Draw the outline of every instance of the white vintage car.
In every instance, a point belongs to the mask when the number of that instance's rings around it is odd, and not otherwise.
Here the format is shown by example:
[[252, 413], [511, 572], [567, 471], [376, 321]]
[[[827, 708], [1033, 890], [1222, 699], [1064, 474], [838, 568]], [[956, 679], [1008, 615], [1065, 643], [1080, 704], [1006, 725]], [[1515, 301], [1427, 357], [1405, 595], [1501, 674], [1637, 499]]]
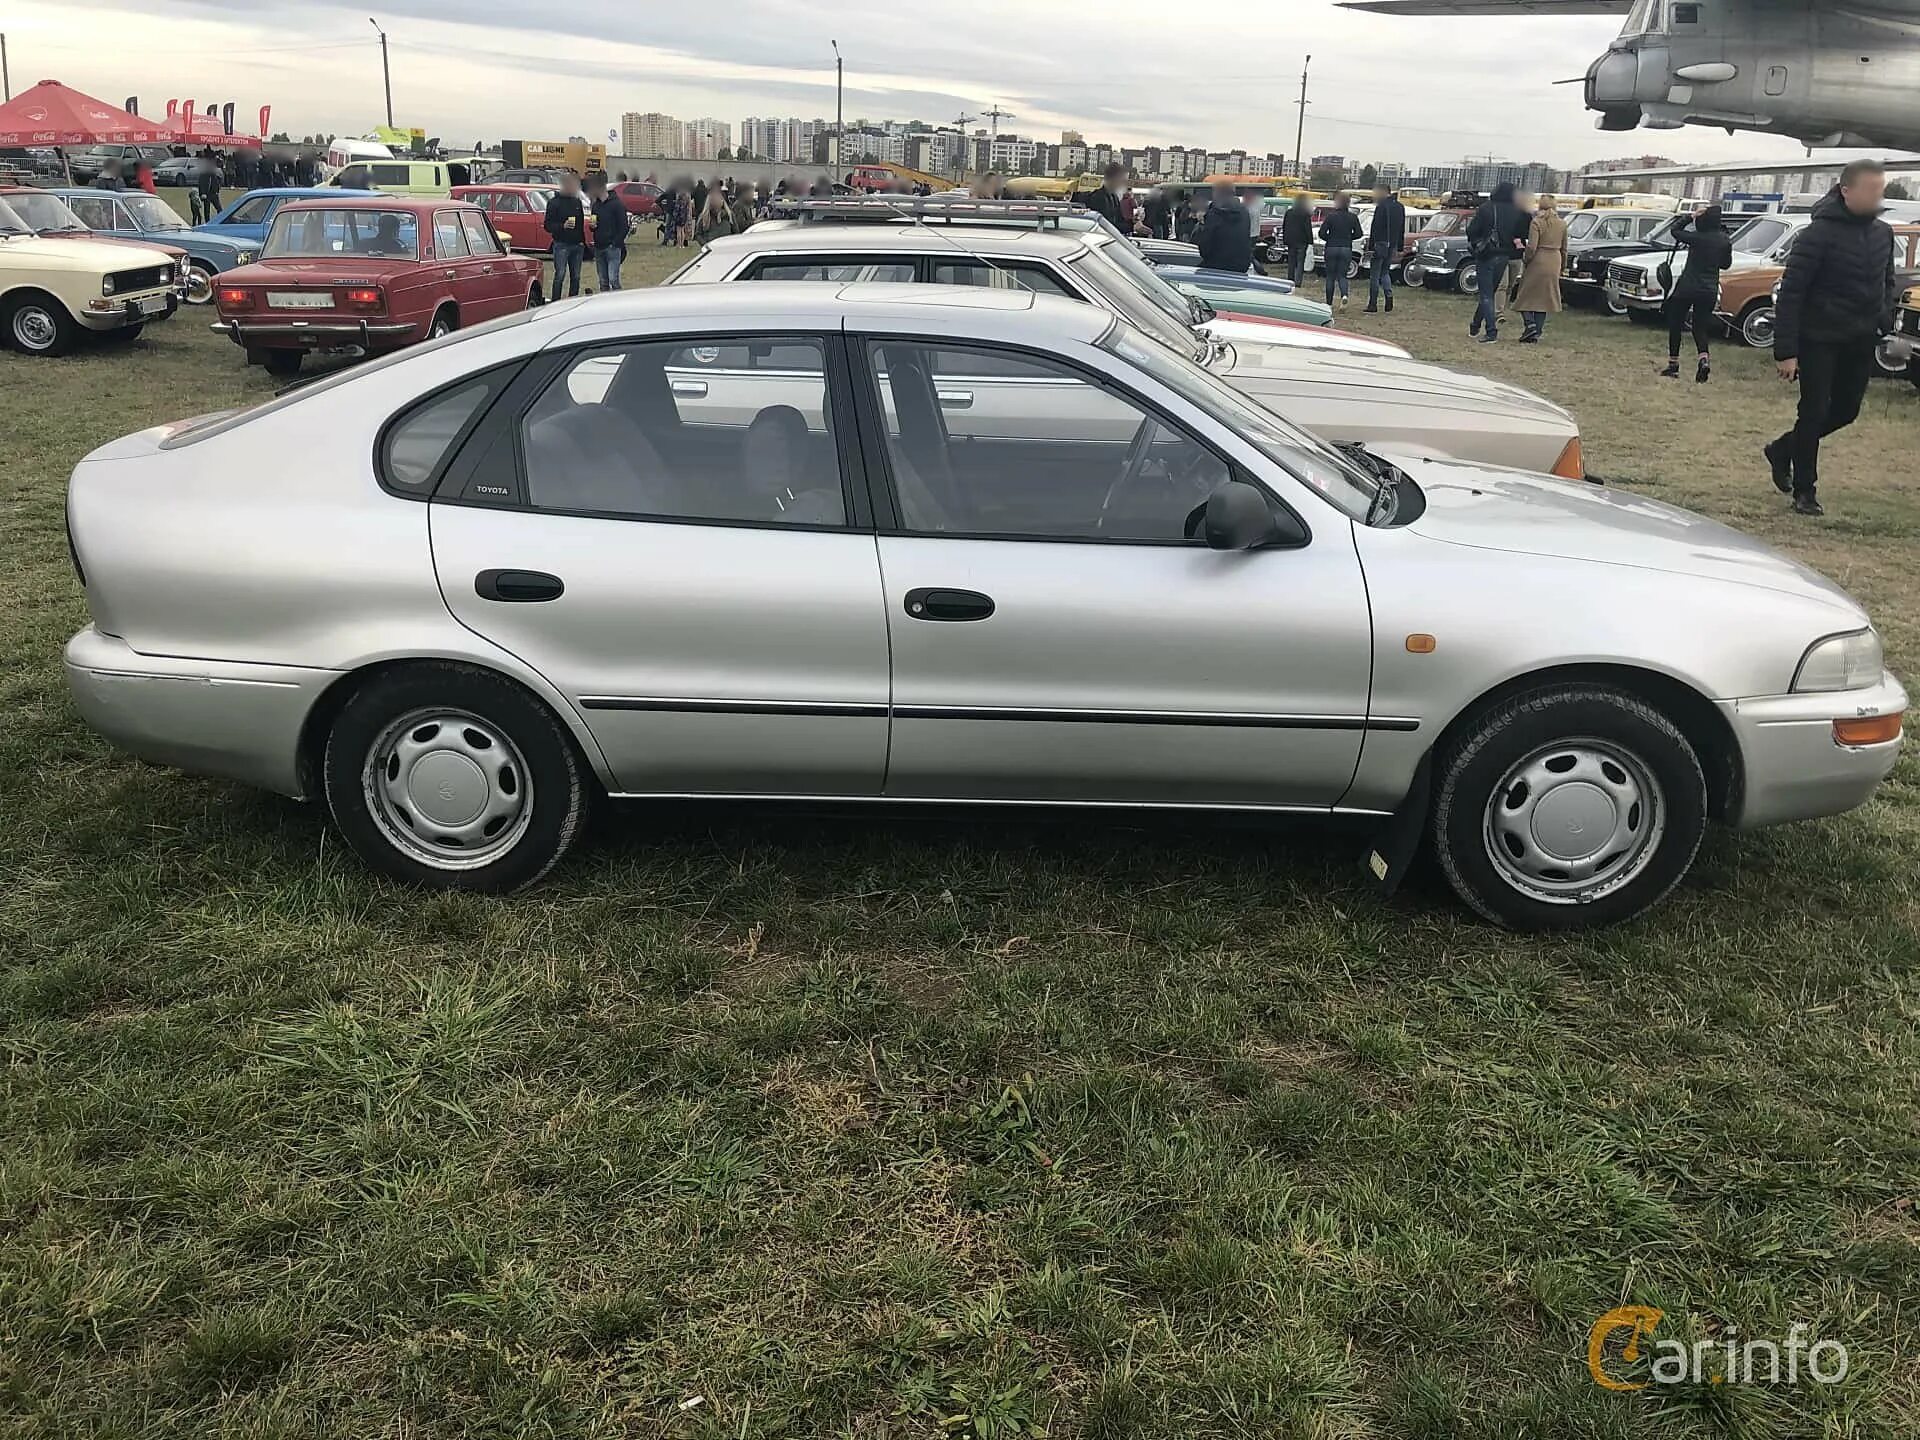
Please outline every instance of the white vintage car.
[[148, 323], [173, 315], [186, 285], [185, 263], [154, 247], [40, 236], [0, 199], [0, 339], [25, 355], [54, 356], [69, 350], [81, 334], [91, 332], [131, 339]]
[[1374, 871], [1391, 885], [1425, 844], [1466, 903], [1503, 925], [1552, 930], [1619, 921], [1651, 906], [1685, 876], [1710, 818], [1748, 827], [1838, 813], [1865, 802], [1897, 759], [1906, 700], [1864, 611], [1831, 581], [1727, 527], [1643, 497], [1475, 464], [1322, 443], [1100, 309], [1054, 297], [929, 285], [760, 284], [674, 287], [554, 303], [325, 378], [253, 410], [142, 431], [82, 460], [69, 485], [69, 535], [92, 619], [65, 650], [77, 708], [97, 730], [144, 758], [325, 800], [342, 834], [368, 864], [414, 883], [500, 891], [535, 881], [561, 860], [600, 798], [717, 797], [1172, 807], [1372, 817]]

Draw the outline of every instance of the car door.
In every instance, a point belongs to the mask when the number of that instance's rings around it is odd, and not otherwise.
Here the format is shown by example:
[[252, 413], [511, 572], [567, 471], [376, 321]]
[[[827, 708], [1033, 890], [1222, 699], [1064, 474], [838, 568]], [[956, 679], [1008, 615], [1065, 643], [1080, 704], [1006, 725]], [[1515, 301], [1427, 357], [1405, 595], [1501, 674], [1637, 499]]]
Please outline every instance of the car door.
[[497, 229], [509, 236], [511, 245], [517, 249], [540, 250], [547, 238], [532, 214], [523, 195], [510, 191], [497, 191], [490, 194], [490, 214]]
[[277, 198], [270, 195], [256, 195], [241, 198], [231, 209], [204, 227], [217, 233], [257, 245], [263, 242], [267, 229], [277, 205]]
[[493, 314], [497, 299], [491, 292], [492, 275], [481, 271], [481, 262], [471, 255], [459, 211], [439, 208], [432, 213], [431, 230], [432, 253], [430, 273], [444, 294], [451, 296], [459, 308], [463, 324], [477, 323]]
[[485, 285], [489, 317], [514, 312], [524, 307], [526, 295], [519, 276], [502, 247], [484, 212], [463, 209], [459, 214], [472, 261]]
[[[936, 340], [868, 339], [860, 344], [854, 369], [865, 389], [866, 454], [884, 463], [889, 508], [878, 540], [893, 661], [893, 727], [887, 785], [889, 796], [1322, 808], [1334, 806], [1350, 784], [1366, 727], [1371, 654], [1370, 618], [1349, 522], [1332, 516], [1300, 548], [1224, 554], [1186, 537], [1190, 519], [1218, 483], [1248, 474], [1225, 456], [1217, 429], [1052, 356]], [[972, 391], [955, 424], [950, 393]]]
[[[460, 621], [535, 667], [577, 707], [625, 793], [877, 796], [887, 758], [889, 662], [878, 559], [862, 493], [848, 485], [852, 423], [843, 380], [831, 381], [840, 340], [824, 335], [716, 335], [604, 345], [546, 355], [521, 377], [449, 471], [432, 510], [433, 553], [447, 603]], [[708, 350], [723, 356], [756, 346], [778, 354], [781, 367], [751, 414], [726, 412], [673, 385]]]

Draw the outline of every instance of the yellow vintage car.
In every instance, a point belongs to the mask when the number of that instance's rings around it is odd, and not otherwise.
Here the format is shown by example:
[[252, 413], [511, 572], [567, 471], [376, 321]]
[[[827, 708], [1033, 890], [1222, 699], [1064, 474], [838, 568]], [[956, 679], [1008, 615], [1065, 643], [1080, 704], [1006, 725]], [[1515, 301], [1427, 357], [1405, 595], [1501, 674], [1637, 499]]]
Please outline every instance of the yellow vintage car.
[[1920, 388], [1920, 284], [1905, 289], [1901, 296], [1897, 315], [1896, 332], [1911, 342], [1913, 349], [1907, 372], [1908, 378]]
[[153, 246], [37, 235], [13, 209], [0, 199], [0, 340], [26, 355], [53, 356], [70, 349], [83, 330], [130, 339], [149, 322], [173, 315], [186, 284], [185, 259]]

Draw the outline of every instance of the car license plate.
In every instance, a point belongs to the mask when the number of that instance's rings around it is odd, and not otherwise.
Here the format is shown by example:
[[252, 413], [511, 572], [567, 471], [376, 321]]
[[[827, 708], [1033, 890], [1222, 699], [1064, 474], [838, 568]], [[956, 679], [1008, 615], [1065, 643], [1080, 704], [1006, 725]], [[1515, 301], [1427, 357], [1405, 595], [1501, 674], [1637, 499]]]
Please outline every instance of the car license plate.
[[142, 314], [149, 315], [165, 313], [168, 309], [169, 301], [167, 296], [151, 296], [138, 299], [135, 303], [136, 310]]
[[331, 292], [268, 292], [267, 300], [270, 307], [280, 309], [308, 309], [329, 308], [332, 303]]

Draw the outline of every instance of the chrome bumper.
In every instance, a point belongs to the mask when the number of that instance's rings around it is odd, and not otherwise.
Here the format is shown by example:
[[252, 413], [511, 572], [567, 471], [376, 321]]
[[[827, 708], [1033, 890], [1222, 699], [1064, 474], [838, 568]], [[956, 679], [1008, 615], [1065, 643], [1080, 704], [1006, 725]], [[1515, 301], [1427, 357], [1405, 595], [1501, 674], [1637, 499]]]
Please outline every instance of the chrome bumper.
[[225, 334], [237, 344], [245, 345], [251, 340], [309, 340], [316, 344], [357, 344], [365, 346], [374, 338], [411, 335], [418, 327], [409, 322], [371, 322], [363, 319], [311, 321], [298, 320], [247, 322], [224, 320], [211, 323], [209, 329]]
[[[81, 326], [91, 332], [104, 333], [130, 326], [158, 321], [171, 317], [179, 306], [179, 294], [169, 289], [124, 297], [115, 297], [112, 309], [70, 311]], [[148, 312], [137, 308], [140, 300], [164, 298], [167, 302], [163, 310]]]
[[1864, 803], [1894, 767], [1902, 739], [1866, 746], [1845, 746], [1834, 739], [1833, 722], [1904, 712], [1909, 696], [1893, 674], [1884, 672], [1879, 686], [1866, 690], [1767, 697], [1718, 702], [1740, 746], [1744, 776], [1743, 792], [1731, 823], [1744, 829], [1843, 813]]
[[339, 676], [335, 671], [147, 655], [90, 626], [70, 638], [63, 656], [67, 681], [79, 712], [87, 724], [118, 747], [142, 759], [196, 773], [228, 778], [301, 799], [303, 791], [299, 762], [299, 744], [304, 724], [320, 694]]

